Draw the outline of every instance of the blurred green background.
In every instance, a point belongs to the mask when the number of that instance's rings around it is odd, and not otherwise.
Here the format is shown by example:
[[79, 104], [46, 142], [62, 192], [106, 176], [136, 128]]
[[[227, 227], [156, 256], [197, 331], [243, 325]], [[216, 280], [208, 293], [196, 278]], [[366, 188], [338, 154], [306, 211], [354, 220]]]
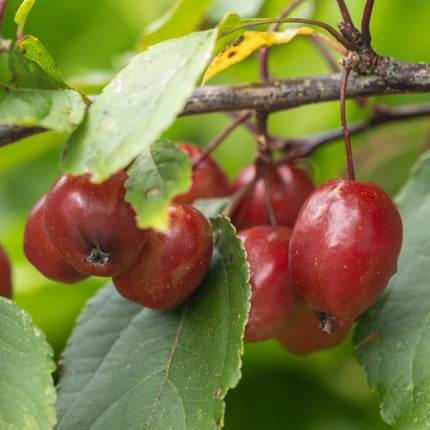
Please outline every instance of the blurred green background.
[[[238, 387], [227, 396], [226, 429], [293, 429], [298, 430], [383, 429], [388, 427], [380, 420], [376, 398], [369, 390], [364, 373], [357, 363], [351, 340], [331, 350], [304, 357], [298, 357], [286, 352], [274, 341], [246, 345], [243, 360], [243, 377]], [[58, 162], [66, 136], [49, 132], [0, 149], [0, 240], [11, 257], [16, 301], [32, 315], [34, 321], [45, 333], [58, 359], [82, 306], [106, 280], [93, 278], [75, 285], [62, 285], [46, 280], [26, 261], [22, 251], [22, 236], [26, 217], [33, 204], [50, 186], [60, 173]], [[26, 32], [41, 39], [53, 56], [69, 84], [89, 94], [96, 94], [127, 61], [139, 35], [146, 26], [161, 16], [173, 4], [172, 0], [116, 0], [68, 1], [39, 0], [33, 8], [26, 23]], [[430, 144], [430, 124], [427, 118], [386, 125], [353, 137], [357, 179], [376, 181], [393, 196], [403, 184], [414, 161]], [[429, 41], [421, 36], [430, 15], [430, 1], [417, 0], [379, 0], [375, 3], [371, 26], [374, 48], [379, 52], [405, 60], [430, 62]], [[270, 133], [282, 136], [297, 136], [326, 130], [340, 125], [338, 102], [313, 105], [271, 115], [269, 122]], [[304, 38], [298, 38], [287, 45], [273, 48], [270, 57], [270, 67], [274, 79], [328, 73], [330, 69], [314, 45]], [[223, 113], [180, 118], [164, 135], [174, 140], [189, 139], [204, 147], [230, 124], [231, 119]], [[215, 156], [231, 177], [242, 167], [252, 161], [255, 148], [253, 137], [245, 128], [239, 128], [215, 151]], [[228, 10], [247, 15], [274, 17], [288, 2], [279, 0], [255, 1], [217, 0], [204, 25], [211, 26]], [[344, 143], [337, 141], [324, 146], [315, 153], [309, 161], [317, 183], [345, 173]], [[215, 77], [209, 84], [246, 82], [258, 80], [258, 56], [252, 57]], [[294, 15], [322, 20], [334, 25], [340, 17], [334, 1], [314, 1], [308, 0]], [[2, 27], [2, 34], [13, 39], [17, 28], [12, 17], [20, 3], [16, 0], [9, 0]], [[403, 95], [378, 98], [383, 102], [394, 105], [429, 100], [429, 95]], [[364, 1], [346, 1], [354, 21], [359, 24]], [[365, 117], [366, 111], [348, 101], [347, 116], [350, 121]]]

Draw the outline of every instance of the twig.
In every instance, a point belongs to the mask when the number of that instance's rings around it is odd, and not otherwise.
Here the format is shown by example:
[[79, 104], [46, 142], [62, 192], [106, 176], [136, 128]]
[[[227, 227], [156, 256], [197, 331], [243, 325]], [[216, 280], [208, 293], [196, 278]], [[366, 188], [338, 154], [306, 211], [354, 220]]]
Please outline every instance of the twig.
[[[430, 103], [413, 105], [407, 105], [387, 108], [379, 104], [376, 105], [369, 119], [354, 122], [348, 125], [348, 130], [350, 135], [357, 134], [374, 127], [396, 121], [421, 117], [430, 115]], [[300, 158], [309, 156], [315, 149], [329, 142], [342, 138], [344, 130], [340, 127], [324, 132], [298, 138], [273, 138], [272, 147], [281, 151], [290, 150], [288, 151], [297, 150], [290, 157], [289, 155], [287, 160]]]

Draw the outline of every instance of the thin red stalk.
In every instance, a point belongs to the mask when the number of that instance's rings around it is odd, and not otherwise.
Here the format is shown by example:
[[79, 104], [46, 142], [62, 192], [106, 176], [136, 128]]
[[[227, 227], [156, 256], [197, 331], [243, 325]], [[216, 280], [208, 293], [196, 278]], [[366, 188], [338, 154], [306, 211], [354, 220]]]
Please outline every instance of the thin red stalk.
[[253, 199], [254, 191], [257, 180], [257, 175], [255, 175], [253, 179], [248, 183], [235, 192], [230, 200], [230, 201], [224, 210], [224, 215], [231, 217], [238, 205], [247, 194], [249, 194], [249, 197], [245, 205], [237, 216], [236, 218], [239, 224], [248, 211]]
[[259, 68], [259, 72], [260, 80], [265, 81], [269, 80], [268, 62], [269, 48], [267, 45], [261, 48], [260, 53]]
[[201, 152], [200, 156], [193, 162], [193, 168], [195, 167], [215, 149], [234, 129], [239, 125], [245, 121], [251, 116], [252, 112], [253, 111], [249, 111], [249, 110], [238, 116], [232, 124], [228, 127], [218, 136], [211, 142], [207, 145], [205, 149]]
[[343, 0], [337, 0], [338, 6], [340, 10], [344, 23], [353, 27], [354, 27], [353, 23], [346, 5]]
[[313, 33], [315, 34], [308, 35], [311, 36], [316, 37], [321, 39], [325, 41], [327, 43], [340, 54], [345, 57], [348, 55], [348, 51], [347, 51], [343, 49], [331, 39], [325, 35], [317, 32]]
[[[290, 3], [281, 11], [277, 17], [277, 18], [282, 19], [286, 17], [297, 7], [306, 0], [295, 0]], [[277, 31], [281, 23], [277, 22], [270, 25], [272, 26], [269, 27], [269, 31]]]
[[1, 28], [4, 12], [6, 8], [7, 2], [7, 0], [0, 0], [0, 31], [1, 29]]
[[272, 169], [265, 166], [264, 183], [264, 199], [266, 215], [270, 225], [277, 225], [277, 221], [271, 199], [271, 189], [272, 173]]
[[287, 18], [283, 19], [264, 20], [259, 22], [255, 22], [238, 26], [230, 30], [219, 35], [218, 38], [219, 39], [238, 30], [249, 27], [254, 26], [261, 25], [265, 25], [273, 23], [298, 23], [310, 25], [314, 25], [320, 27], [324, 29], [328, 32], [340, 43], [348, 50], [354, 50], [354, 46], [343, 36], [332, 27], [324, 22], [319, 21], [310, 19], [298, 18]]
[[367, 43], [365, 44], [370, 44], [371, 40], [370, 27], [370, 20], [374, 3], [374, 0], [367, 0], [365, 6], [363, 13], [361, 24], [361, 34], [363, 38], [363, 42]]
[[[259, 68], [260, 79], [263, 81], [267, 81], [269, 77], [268, 68], [268, 63], [269, 47], [264, 45], [261, 49]], [[283, 9], [279, 14], [277, 18], [282, 19], [286, 17], [293, 9], [306, 0], [294, 0]], [[280, 23], [276, 22], [270, 26], [268, 31], [274, 32], [278, 30]]]
[[353, 162], [352, 151], [350, 137], [348, 130], [346, 118], [346, 111], [345, 107], [347, 82], [351, 69], [349, 66], [345, 66], [343, 71], [342, 76], [340, 96], [341, 120], [346, 152], [348, 169], [348, 176], [350, 180], [355, 180], [355, 176]]
[[327, 48], [321, 41], [319, 38], [312, 37], [308, 37], [311, 41], [316, 47], [329, 66], [332, 71], [336, 73], [340, 72], [340, 68], [339, 64], [333, 57], [330, 52]]

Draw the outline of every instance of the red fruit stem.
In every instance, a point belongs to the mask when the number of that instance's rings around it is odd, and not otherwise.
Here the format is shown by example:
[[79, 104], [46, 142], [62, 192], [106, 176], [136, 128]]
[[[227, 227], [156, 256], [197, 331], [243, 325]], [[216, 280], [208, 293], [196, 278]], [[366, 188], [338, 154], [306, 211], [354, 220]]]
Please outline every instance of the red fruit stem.
[[346, 5], [343, 0], [337, 0], [338, 6], [340, 10], [344, 23], [351, 26], [352, 27], [354, 27], [353, 23]]
[[266, 215], [270, 225], [277, 225], [277, 221], [272, 202], [271, 197], [271, 190], [272, 172], [272, 168], [266, 165], [265, 167], [264, 184], [265, 189], [264, 190], [264, 199]]
[[[262, 46], [261, 50], [259, 66], [260, 76], [260, 80], [267, 81], [269, 76], [268, 71], [268, 64], [269, 46]], [[306, 0], [294, 0], [285, 7], [279, 14], [276, 18], [282, 19], [286, 17], [294, 8], [298, 6]], [[273, 32], [277, 31], [281, 23], [275, 22], [269, 27], [268, 31]]]
[[355, 176], [353, 162], [351, 143], [346, 118], [346, 108], [345, 110], [347, 80], [351, 70], [351, 68], [345, 65], [342, 76], [340, 95], [341, 120], [347, 158], [348, 172], [348, 176], [350, 180], [355, 180]]
[[370, 27], [370, 20], [374, 3], [374, 0], [367, 0], [363, 13], [361, 24], [361, 33], [363, 40], [365, 44], [370, 45], [371, 40]]
[[266, 215], [271, 225], [277, 225], [277, 222], [271, 199], [271, 192], [270, 194], [272, 171], [273, 167], [272, 150], [271, 150], [267, 132], [267, 124], [268, 114], [264, 112], [256, 112], [256, 125], [257, 131], [256, 135], [257, 141], [258, 153], [255, 160], [255, 171], [257, 180], [262, 177], [264, 181], [264, 198]]
[[249, 209], [252, 202], [255, 187], [257, 180], [257, 175], [254, 175], [254, 178], [248, 183], [235, 192], [223, 212], [224, 216], [231, 217], [237, 206], [247, 194], [249, 194], [249, 198], [245, 206], [241, 211], [237, 218], [239, 223], [242, 222], [242, 218], [245, 216]]
[[205, 158], [233, 131], [236, 127], [248, 119], [252, 115], [252, 111], [249, 110], [236, 117], [235, 121], [228, 127], [218, 136], [211, 142], [210, 142], [195, 161], [193, 162], [192, 167], [194, 168]]

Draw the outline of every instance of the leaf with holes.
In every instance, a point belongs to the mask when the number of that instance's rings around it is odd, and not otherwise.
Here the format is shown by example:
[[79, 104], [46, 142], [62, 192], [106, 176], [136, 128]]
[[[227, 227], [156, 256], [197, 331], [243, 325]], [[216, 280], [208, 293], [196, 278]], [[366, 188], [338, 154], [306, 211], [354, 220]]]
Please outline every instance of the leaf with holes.
[[137, 215], [138, 226], [142, 228], [151, 227], [156, 229], [163, 230], [168, 228], [168, 218], [167, 209], [172, 198], [176, 195], [187, 191], [191, 185], [191, 159], [172, 141], [165, 139], [156, 142], [145, 150], [143, 154], [137, 159], [129, 173], [129, 179], [126, 183], [126, 200], [131, 203]]
[[430, 217], [430, 191], [428, 186], [430, 179], [430, 153], [426, 153], [409, 181], [398, 196], [397, 201], [404, 225], [404, 241], [398, 265], [398, 273], [393, 277], [386, 290], [377, 303], [359, 318], [354, 340], [358, 347], [360, 361], [364, 366], [370, 386], [376, 390], [380, 400], [382, 417], [397, 429], [419, 429], [426, 428], [430, 421], [430, 320], [429, 316], [430, 292], [428, 282], [430, 278], [430, 235], [428, 227], [428, 221]]
[[51, 374], [55, 369], [55, 364], [52, 358], [53, 352], [44, 335], [36, 326], [32, 324], [30, 316], [10, 300], [0, 297], [0, 428], [5, 429], [34, 430], [47, 430], [52, 428], [56, 421], [55, 407], [56, 395]]
[[93, 173], [93, 181], [99, 182], [109, 177], [115, 172], [128, 165], [151, 144], [158, 139], [162, 132], [170, 126], [184, 107], [210, 57], [217, 34], [215, 29], [190, 34], [178, 39], [172, 39], [153, 46], [133, 58], [129, 64], [110, 83], [89, 110], [86, 118], [67, 143], [62, 165], [65, 170], [73, 174]]
[[212, 77], [220, 72], [237, 63], [242, 61], [262, 46], [271, 46], [277, 44], [283, 44], [287, 43], [297, 35], [311, 35], [316, 33], [310, 27], [300, 27], [293, 29], [288, 29], [281, 32], [269, 32], [247, 31], [243, 34], [232, 44], [227, 47], [213, 60], [205, 74], [202, 82], [205, 83]]
[[75, 429], [110, 430], [138, 428], [145, 429], [161, 429], [213, 430], [223, 424], [224, 398], [230, 388], [236, 385], [240, 377], [242, 338], [249, 308], [249, 270], [241, 243], [227, 219], [222, 217], [212, 220], [215, 242], [214, 253], [210, 268], [201, 286], [183, 305], [168, 311], [151, 310], [122, 298], [111, 284], [100, 290], [84, 309], [64, 354], [64, 374], [59, 384], [58, 421], [57, 430]]

